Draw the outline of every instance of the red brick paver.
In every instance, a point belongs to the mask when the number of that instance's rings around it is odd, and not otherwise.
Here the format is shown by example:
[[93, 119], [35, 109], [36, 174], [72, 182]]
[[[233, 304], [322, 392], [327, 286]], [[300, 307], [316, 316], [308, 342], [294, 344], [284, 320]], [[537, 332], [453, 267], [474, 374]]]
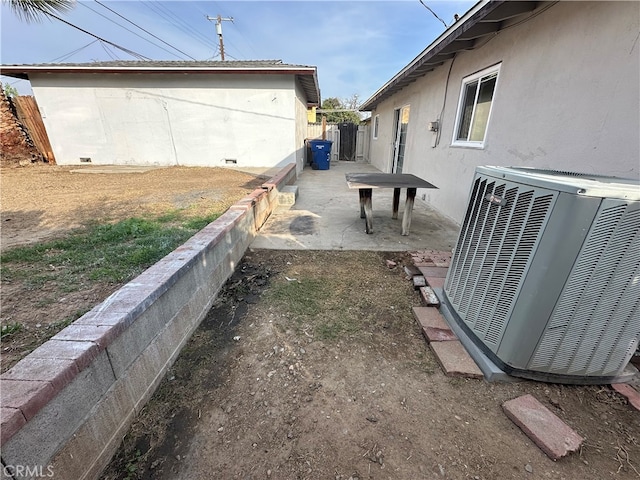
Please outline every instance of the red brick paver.
[[50, 359], [69, 359], [75, 362], [80, 372], [89, 366], [99, 353], [99, 348], [95, 343], [86, 341], [79, 342], [71, 341], [49, 340], [32, 352], [29, 357], [33, 358]]
[[482, 372], [467, 352], [464, 347], [458, 340], [453, 341], [431, 342], [430, 346], [442, 368], [448, 376], [461, 376], [471, 378], [483, 378]]
[[74, 360], [68, 359], [51, 359], [33, 358], [30, 355], [23, 359], [1, 376], [2, 381], [8, 380], [37, 381], [48, 382], [58, 392], [71, 382], [79, 372], [78, 367]]
[[429, 287], [434, 288], [438, 288], [443, 289], [444, 287], [445, 282], [445, 278], [439, 277], [426, 277], [426, 281]]
[[411, 254], [416, 266], [429, 266], [433, 265], [441, 267], [449, 267], [452, 255], [450, 251], [422, 250], [423, 251], [412, 252]]
[[630, 405], [634, 407], [636, 410], [640, 410], [640, 393], [636, 389], [631, 386], [627, 384], [612, 384], [611, 387], [616, 391], [626, 397]]
[[502, 406], [505, 413], [539, 448], [553, 460], [557, 460], [574, 451], [578, 451], [584, 439], [531, 395], [528, 394], [505, 402]]
[[447, 341], [458, 340], [457, 336], [453, 333], [438, 309], [431, 307], [413, 307], [413, 314], [415, 319], [422, 328], [423, 334], [428, 342]]
[[57, 394], [50, 382], [36, 381], [6, 380], [2, 379], [2, 391], [1, 406], [20, 410], [27, 421], [31, 419], [39, 411]]
[[423, 275], [428, 278], [430, 277], [435, 278], [445, 278], [447, 274], [448, 268], [433, 266], [434, 267], [425, 266], [417, 267]]
[[0, 445], [2, 445], [16, 433], [27, 422], [21, 411], [18, 409], [6, 407], [2, 407], [0, 410]]

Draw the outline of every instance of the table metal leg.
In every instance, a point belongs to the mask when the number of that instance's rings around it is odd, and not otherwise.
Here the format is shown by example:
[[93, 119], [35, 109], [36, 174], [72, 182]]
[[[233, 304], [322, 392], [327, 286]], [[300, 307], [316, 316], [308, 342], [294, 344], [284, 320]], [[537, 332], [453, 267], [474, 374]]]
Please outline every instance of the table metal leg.
[[400, 194], [401, 189], [399, 188], [394, 188], [393, 200], [393, 204], [392, 219], [397, 219], [398, 217]]
[[411, 222], [411, 217], [417, 190], [416, 188], [407, 188], [407, 194], [405, 208], [403, 216], [402, 229], [402, 235], [404, 236], [409, 235], [409, 233]]
[[361, 208], [364, 213], [365, 220], [366, 226], [366, 233], [369, 234], [373, 233], [372, 222], [372, 189], [360, 189]]
[[365, 210], [364, 206], [365, 204], [364, 189], [359, 189], [359, 194], [360, 214], [360, 218], [364, 219], [365, 218], [366, 218], [365, 214]]

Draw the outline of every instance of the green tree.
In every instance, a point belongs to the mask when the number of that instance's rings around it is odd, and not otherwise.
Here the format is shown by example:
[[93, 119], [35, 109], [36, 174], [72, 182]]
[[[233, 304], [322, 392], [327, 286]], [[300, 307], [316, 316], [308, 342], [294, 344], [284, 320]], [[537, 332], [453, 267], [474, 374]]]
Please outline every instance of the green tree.
[[2, 86], [2, 89], [6, 97], [10, 98], [15, 97], [19, 95], [19, 93], [16, 88], [10, 85], [6, 84], [3, 85], [0, 83]]
[[348, 99], [342, 100], [335, 97], [326, 98], [322, 103], [321, 110], [327, 110], [327, 112], [321, 112], [317, 114], [317, 121], [321, 121], [321, 117], [325, 115], [327, 123], [336, 123], [349, 122], [358, 124], [362, 121], [357, 111], [357, 94]]
[[3, 0], [3, 2], [8, 3], [13, 12], [20, 18], [27, 22], [38, 22], [49, 14], [64, 13], [72, 9], [75, 5], [75, 0]]

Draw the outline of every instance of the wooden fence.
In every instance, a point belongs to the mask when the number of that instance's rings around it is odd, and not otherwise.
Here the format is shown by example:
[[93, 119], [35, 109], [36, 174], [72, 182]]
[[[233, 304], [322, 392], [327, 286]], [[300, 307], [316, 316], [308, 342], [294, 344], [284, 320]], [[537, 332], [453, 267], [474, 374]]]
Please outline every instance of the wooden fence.
[[12, 99], [16, 108], [18, 119], [27, 130], [35, 146], [44, 159], [50, 163], [55, 165], [55, 159], [40, 112], [34, 97], [30, 96], [17, 96]]

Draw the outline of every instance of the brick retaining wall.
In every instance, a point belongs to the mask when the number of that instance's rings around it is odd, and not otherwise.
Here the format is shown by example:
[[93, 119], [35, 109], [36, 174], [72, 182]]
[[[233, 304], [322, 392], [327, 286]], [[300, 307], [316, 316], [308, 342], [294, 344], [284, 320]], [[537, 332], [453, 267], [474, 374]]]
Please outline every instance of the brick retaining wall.
[[220, 289], [231, 275], [260, 228], [277, 205], [278, 190], [296, 179], [296, 164], [290, 164], [260, 188], [239, 201], [224, 214], [171, 253], [113, 294], [100, 304], [39, 347], [0, 377], [2, 464], [17, 471], [15, 478], [37, 478], [40, 473], [64, 480], [97, 478], [119, 446], [133, 419], [149, 399], [191, 335], [206, 315]]

